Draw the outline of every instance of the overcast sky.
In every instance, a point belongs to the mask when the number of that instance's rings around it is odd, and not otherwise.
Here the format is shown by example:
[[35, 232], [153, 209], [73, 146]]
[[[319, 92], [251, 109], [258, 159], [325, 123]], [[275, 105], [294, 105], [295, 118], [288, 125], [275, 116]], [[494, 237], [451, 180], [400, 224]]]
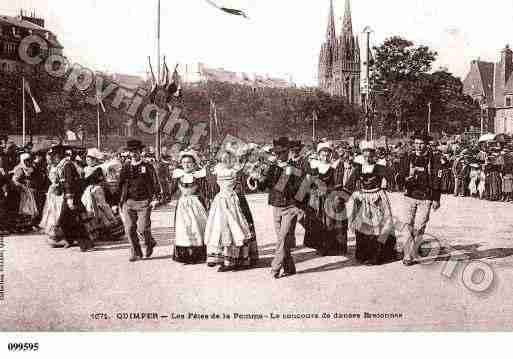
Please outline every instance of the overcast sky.
[[[167, 55], [169, 62], [192, 63], [200, 61], [215, 67], [223, 67], [230, 70], [273, 74], [290, 73], [298, 84], [316, 85], [318, 53], [326, 32], [329, 0], [213, 0], [247, 11], [252, 20], [225, 14], [207, 4], [204, 0], [162, 0], [162, 53]], [[351, 0], [354, 32], [359, 34], [367, 24], [374, 30], [373, 43], [378, 44], [391, 35], [400, 35], [416, 42], [428, 45], [440, 54], [436, 67], [444, 66], [460, 78], [466, 74], [471, 60], [479, 57], [483, 60], [495, 61], [503, 47], [513, 39], [513, 33], [508, 30], [513, 23], [513, 0], [507, 0], [361, 0]], [[19, 8], [34, 9], [47, 20], [47, 27], [55, 32], [65, 47], [66, 55], [74, 61], [95, 69], [127, 73], [145, 72], [147, 55], [156, 55], [156, 18], [157, 0], [3, 0], [0, 6], [0, 14], [15, 15]], [[338, 33], [341, 26], [345, 0], [334, 0]]]

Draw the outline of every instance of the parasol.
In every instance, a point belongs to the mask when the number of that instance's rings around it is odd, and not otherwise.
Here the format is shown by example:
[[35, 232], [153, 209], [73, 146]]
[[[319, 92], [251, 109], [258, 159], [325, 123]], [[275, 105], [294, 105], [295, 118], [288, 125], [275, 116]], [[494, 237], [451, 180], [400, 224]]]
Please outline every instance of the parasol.
[[488, 133], [483, 135], [479, 138], [479, 142], [485, 142], [494, 141], [496, 136], [494, 135], [496, 134]]

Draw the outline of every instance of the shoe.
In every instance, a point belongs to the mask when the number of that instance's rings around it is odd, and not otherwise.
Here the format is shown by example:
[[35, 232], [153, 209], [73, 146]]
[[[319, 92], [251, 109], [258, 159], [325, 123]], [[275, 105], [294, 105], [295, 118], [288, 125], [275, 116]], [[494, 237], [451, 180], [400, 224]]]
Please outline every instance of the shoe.
[[221, 273], [230, 271], [234, 268], [231, 267], [222, 265], [223, 266], [220, 266], [217, 272]]
[[157, 243], [154, 241], [147, 246], [146, 251], [146, 258], [150, 258], [152, 256], [155, 246], [156, 248]]
[[134, 262], [138, 261], [142, 259], [140, 256], [132, 256], [129, 258], [129, 262]]
[[240, 266], [239, 266], [233, 269], [233, 271], [243, 271], [251, 269], [251, 265], [242, 265]]
[[274, 279], [278, 279], [282, 276], [280, 276], [280, 271], [276, 271], [272, 270], [271, 272], [271, 276], [272, 275]]
[[403, 265], [408, 266], [406, 267], [412, 266], [416, 264], [416, 261], [412, 259], [403, 259]]
[[207, 263], [207, 266], [211, 268], [213, 268], [217, 266], [217, 264], [215, 263]]
[[66, 249], [71, 247], [71, 243], [65, 240], [62, 240], [57, 243], [58, 245], [62, 245], [62, 248]]
[[294, 271], [286, 272], [283, 273], [281, 277], [287, 277], [292, 276], [296, 274], [296, 273], [295, 269]]
[[328, 256], [327, 255], [327, 251], [323, 249], [319, 250], [316, 251], [317, 255], [321, 256], [322, 257]]

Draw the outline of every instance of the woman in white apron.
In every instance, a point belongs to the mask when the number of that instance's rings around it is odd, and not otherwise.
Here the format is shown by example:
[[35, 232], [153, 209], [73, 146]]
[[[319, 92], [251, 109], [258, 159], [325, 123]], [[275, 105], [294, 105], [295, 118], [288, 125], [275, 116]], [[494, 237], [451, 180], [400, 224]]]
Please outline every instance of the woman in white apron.
[[179, 197], [176, 205], [174, 222], [175, 226], [175, 236], [173, 256], [174, 261], [186, 264], [193, 264], [204, 263], [206, 259], [206, 248], [204, 242], [204, 236], [207, 219], [207, 213], [205, 207], [205, 199], [204, 195], [206, 183], [206, 169], [197, 170], [199, 159], [197, 153], [191, 149], [180, 153], [180, 166], [173, 171], [170, 192], [171, 197], [175, 192], [179, 191]]

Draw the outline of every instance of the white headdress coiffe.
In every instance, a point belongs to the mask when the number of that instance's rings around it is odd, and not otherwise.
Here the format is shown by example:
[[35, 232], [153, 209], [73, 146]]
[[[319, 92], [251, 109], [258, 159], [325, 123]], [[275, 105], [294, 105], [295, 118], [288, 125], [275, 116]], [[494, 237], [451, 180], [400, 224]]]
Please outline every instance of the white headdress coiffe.
[[188, 150], [181, 151], [179, 154], [179, 161], [183, 161], [181, 160], [185, 157], [189, 157], [193, 158], [197, 165], [200, 161], [198, 153], [195, 150], [191, 149], [186, 149]]
[[360, 149], [362, 152], [367, 150], [372, 151], [376, 151], [376, 145], [374, 141], [362, 141], [360, 144]]
[[325, 141], [318, 144], [317, 149], [317, 153], [319, 153], [322, 151], [326, 151], [333, 152], [334, 148], [334, 146], [333, 142], [329, 141]]
[[103, 160], [105, 156], [99, 149], [95, 148], [91, 148], [87, 150], [87, 152], [86, 157], [90, 157], [99, 160]]

